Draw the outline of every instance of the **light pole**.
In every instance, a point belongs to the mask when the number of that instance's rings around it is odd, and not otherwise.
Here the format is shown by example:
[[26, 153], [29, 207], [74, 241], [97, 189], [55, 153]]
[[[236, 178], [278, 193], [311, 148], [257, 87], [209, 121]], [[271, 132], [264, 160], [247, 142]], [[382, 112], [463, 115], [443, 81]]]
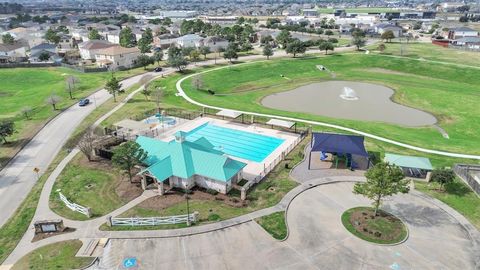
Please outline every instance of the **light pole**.
[[190, 198], [188, 198], [189, 190], [187, 186], [185, 190], [185, 194], [187, 209], [187, 226], [188, 226], [192, 225], [190, 224], [189, 213], [189, 203], [188, 199]]

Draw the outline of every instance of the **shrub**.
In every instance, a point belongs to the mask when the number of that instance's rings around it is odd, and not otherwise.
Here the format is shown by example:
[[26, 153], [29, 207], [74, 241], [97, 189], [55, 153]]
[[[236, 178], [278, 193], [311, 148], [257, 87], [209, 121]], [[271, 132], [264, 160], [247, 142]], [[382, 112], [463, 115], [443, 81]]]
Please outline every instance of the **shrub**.
[[206, 190], [206, 192], [212, 195], [217, 195], [219, 192], [217, 190], [211, 189], [210, 188]]

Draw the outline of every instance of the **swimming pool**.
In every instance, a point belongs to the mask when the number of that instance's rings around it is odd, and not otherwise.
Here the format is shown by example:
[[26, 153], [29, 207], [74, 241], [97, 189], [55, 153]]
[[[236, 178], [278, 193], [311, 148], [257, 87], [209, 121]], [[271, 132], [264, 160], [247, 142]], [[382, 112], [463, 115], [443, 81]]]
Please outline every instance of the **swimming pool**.
[[256, 162], [261, 162], [275, 150], [279, 146], [283, 143], [283, 139], [276, 138], [259, 134], [233, 129], [218, 126], [206, 123], [206, 124], [202, 125], [187, 133], [186, 140], [193, 141], [201, 137], [205, 138], [213, 144], [218, 149], [229, 155]]

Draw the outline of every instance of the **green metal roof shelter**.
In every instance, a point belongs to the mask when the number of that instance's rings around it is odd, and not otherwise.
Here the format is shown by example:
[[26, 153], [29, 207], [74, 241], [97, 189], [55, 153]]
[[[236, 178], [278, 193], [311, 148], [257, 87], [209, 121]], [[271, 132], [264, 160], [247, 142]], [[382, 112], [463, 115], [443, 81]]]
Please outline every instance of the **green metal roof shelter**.
[[143, 136], [139, 136], [136, 141], [144, 150], [148, 152], [148, 156], [145, 162], [148, 167], [141, 172], [142, 173], [147, 171], [159, 181], [163, 182], [172, 176], [187, 179], [195, 175], [199, 175], [222, 182], [226, 182], [242, 170], [247, 164], [227, 157], [223, 152], [218, 150], [206, 139], [202, 137], [193, 142], [184, 140], [185, 134], [178, 131], [175, 135], [176, 139], [169, 142], [159, 140]]
[[385, 156], [384, 161], [398, 166], [400, 167], [409, 168], [419, 169], [429, 171], [433, 170], [433, 168], [429, 159], [424, 157], [408, 156], [389, 153], [385, 153]]

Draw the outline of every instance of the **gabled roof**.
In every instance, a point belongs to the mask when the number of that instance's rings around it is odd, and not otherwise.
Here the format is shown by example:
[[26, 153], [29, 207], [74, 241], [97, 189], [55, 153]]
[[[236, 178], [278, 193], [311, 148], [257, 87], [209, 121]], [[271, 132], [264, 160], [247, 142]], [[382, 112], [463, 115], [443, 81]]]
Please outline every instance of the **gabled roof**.
[[387, 162], [391, 164], [394, 164], [400, 167], [410, 168], [414, 168], [426, 170], [432, 170], [433, 168], [428, 158], [412, 156], [398, 155], [397, 154], [385, 153], [385, 159], [384, 157], [385, 162]]
[[140, 51], [138, 48], [134, 47], [130, 48], [126, 48], [119, 45], [115, 45], [107, 48], [97, 50], [97, 54], [110, 55], [116, 55], [134, 53], [140, 53]]
[[40, 44], [31, 48], [31, 52], [33, 50], [56, 50], [56, 45], [47, 43], [44, 43]]
[[79, 44], [78, 45], [79, 48], [89, 50], [93, 50], [106, 48], [111, 47], [116, 45], [107, 41], [101, 40], [88, 40], [90, 41], [83, 42]]
[[189, 178], [195, 175], [199, 175], [219, 181], [227, 181], [245, 167], [245, 163], [231, 159], [225, 155], [222, 151], [216, 150], [212, 144], [206, 139], [202, 137], [193, 142], [189, 141], [178, 141], [174, 140], [167, 142], [143, 136], [139, 136], [135, 142], [140, 143], [141, 148], [148, 152], [148, 156], [145, 162], [149, 167], [144, 170], [156, 177], [158, 181], [163, 181], [172, 176], [176, 176], [182, 178]]
[[313, 133], [312, 144], [311, 152], [317, 152], [319, 151], [333, 153], [348, 153], [368, 157], [368, 154], [364, 146], [364, 137], [362, 136], [328, 133]]
[[25, 47], [25, 46], [19, 43], [14, 43], [16, 44], [0, 44], [0, 51], [4, 52], [8, 52], [16, 50], [20, 48]]
[[459, 28], [454, 28], [453, 31], [462, 32], [477, 32], [477, 31], [468, 27], [457, 27]]

